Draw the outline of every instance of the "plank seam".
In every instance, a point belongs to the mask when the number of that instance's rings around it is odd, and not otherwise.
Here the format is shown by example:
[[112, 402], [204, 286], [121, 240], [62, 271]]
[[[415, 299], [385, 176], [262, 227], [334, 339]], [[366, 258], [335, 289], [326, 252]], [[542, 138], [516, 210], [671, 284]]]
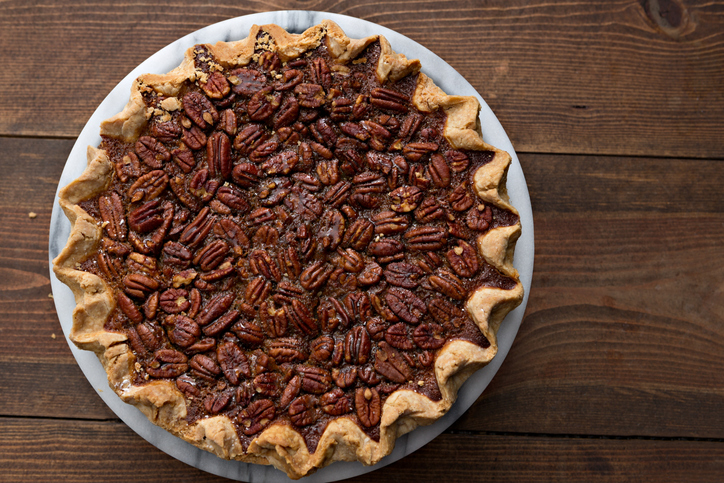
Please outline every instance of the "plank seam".
[[524, 437], [582, 439], [624, 440], [637, 440], [670, 441], [705, 442], [724, 443], [724, 438], [693, 437], [683, 436], [656, 436], [634, 435], [614, 435], [592, 434], [568, 434], [546, 433], [518, 432], [494, 431], [456, 430], [448, 430], [444, 434], [457, 435], [480, 436], [501, 436]]

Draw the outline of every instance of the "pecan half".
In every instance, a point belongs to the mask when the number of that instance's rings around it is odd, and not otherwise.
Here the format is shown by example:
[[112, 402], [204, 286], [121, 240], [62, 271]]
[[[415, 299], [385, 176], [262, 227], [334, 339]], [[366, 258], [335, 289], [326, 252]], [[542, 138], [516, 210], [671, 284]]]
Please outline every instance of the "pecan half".
[[218, 190], [216, 195], [217, 199], [230, 208], [239, 212], [245, 212], [249, 210], [250, 206], [244, 194], [239, 190], [231, 186], [221, 186]]
[[324, 205], [312, 194], [297, 186], [294, 186], [289, 194], [284, 199], [284, 205], [307, 221], [311, 221], [316, 219], [324, 212]]
[[320, 397], [320, 405], [322, 410], [326, 413], [333, 416], [340, 416], [348, 413], [353, 410], [353, 405], [351, 401], [340, 388], [336, 388]]
[[360, 251], [364, 250], [370, 242], [376, 229], [376, 226], [366, 219], [358, 218], [351, 224], [345, 233], [343, 240], [343, 245], [354, 249]]
[[193, 156], [190, 150], [196, 151], [207, 145], [207, 137], [203, 130], [195, 125], [188, 129], [183, 129], [182, 140], [183, 144], [189, 149], [184, 151], [190, 153], [182, 160], [184, 164], [191, 164], [191, 160], [188, 155]]
[[217, 239], [202, 248], [198, 250], [193, 260], [193, 263], [199, 265], [201, 269], [205, 271], [212, 270], [222, 263], [230, 247], [225, 241]]
[[316, 172], [321, 183], [325, 185], [333, 185], [339, 182], [340, 178], [337, 159], [333, 159], [328, 161], [318, 161], [316, 168]]
[[442, 155], [436, 153], [431, 156], [431, 158], [428, 170], [430, 174], [433, 184], [438, 187], [443, 188], [448, 187], [450, 184], [452, 179], [450, 169], [445, 159]]
[[238, 127], [238, 122], [237, 117], [235, 113], [232, 109], [226, 109], [220, 113], [220, 118], [218, 128], [222, 130], [229, 136], [236, 136]]
[[356, 413], [361, 424], [366, 427], [376, 426], [379, 422], [381, 418], [382, 404], [380, 396], [377, 390], [373, 388], [367, 388], [359, 387], [355, 393], [355, 401]]
[[389, 193], [391, 205], [390, 204], [391, 209], [397, 212], [402, 213], [410, 212], [416, 209], [423, 197], [423, 192], [417, 186], [402, 186]]
[[296, 426], [301, 427], [307, 426], [315, 423], [318, 418], [317, 409], [317, 402], [316, 398], [310, 395], [303, 395], [295, 399], [290, 403], [288, 411], [291, 422]]
[[141, 169], [140, 162], [136, 154], [132, 152], [129, 152], [119, 161], [115, 165], [116, 176], [124, 183], [128, 181], [129, 177], [137, 177], [141, 175]]
[[232, 84], [231, 88], [234, 93], [249, 97], [263, 88], [266, 82], [266, 76], [262, 73], [256, 70], [245, 68], [239, 68], [229, 72], [229, 80]]
[[182, 101], [184, 111], [188, 117], [202, 129], [205, 129], [218, 121], [218, 113], [216, 109], [210, 101], [205, 96], [198, 92], [194, 91], [190, 91], [185, 94]]
[[190, 264], [193, 254], [189, 249], [177, 242], [169, 241], [164, 245], [163, 250], [164, 260], [165, 262], [185, 268]]
[[116, 299], [118, 306], [121, 310], [131, 321], [135, 323], [139, 323], [143, 321], [143, 315], [132, 300], [126, 295], [122, 292], [116, 292]]
[[161, 349], [154, 352], [154, 361], [145, 369], [149, 376], [156, 378], [176, 378], [188, 370], [187, 358], [183, 353], [170, 349]]
[[[222, 333], [238, 320], [240, 313], [234, 309], [217, 318], [214, 322], [213, 322], [205, 326], [201, 331], [207, 336], [215, 336]], [[260, 328], [258, 332], [261, 332]], [[238, 330], [236, 333], [238, 336]]]
[[409, 249], [423, 251], [432, 251], [441, 249], [447, 244], [447, 231], [445, 227], [428, 225], [426, 226], [419, 226], [411, 229], [404, 234], [405, 241]]
[[232, 400], [232, 391], [227, 389], [223, 391], [214, 393], [207, 395], [204, 399], [204, 408], [211, 414], [217, 414], [224, 410], [229, 404]]
[[188, 291], [184, 289], [172, 288], [160, 293], [159, 304], [161, 309], [170, 314], [177, 314], [186, 311], [191, 305], [188, 299]]
[[169, 340], [180, 347], [186, 348], [197, 342], [201, 334], [200, 326], [192, 319], [182, 315], [180, 315], [172, 318], [173, 322], [173, 328], [168, 332]]
[[163, 163], [171, 159], [171, 155], [164, 145], [156, 139], [149, 136], [141, 136], [135, 144], [135, 152], [142, 161], [150, 167], [154, 169], [158, 169], [163, 167]]
[[254, 187], [259, 183], [262, 173], [254, 164], [248, 163], [240, 163], [233, 168], [232, 177], [235, 183], [244, 188], [250, 188]]
[[295, 338], [277, 338], [268, 344], [268, 351], [270, 356], [280, 363], [301, 362], [307, 359], [307, 355], [300, 340]]
[[445, 158], [453, 171], [458, 172], [464, 171], [468, 168], [469, 164], [469, 157], [464, 153], [460, 151], [454, 150], [449, 150], [444, 153]]
[[444, 219], [446, 216], [445, 212], [438, 200], [433, 197], [426, 197], [421, 203], [415, 211], [414, 214], [416, 220], [422, 223], [430, 223], [437, 220]]
[[303, 72], [299, 70], [295, 69], [288, 69], [283, 72], [281, 77], [278, 81], [273, 84], [274, 89], [282, 91], [291, 89], [302, 82], [304, 77]]
[[408, 160], [413, 162], [417, 162], [421, 160], [426, 154], [431, 153], [437, 151], [439, 146], [435, 143], [423, 142], [408, 143], [403, 149], [403, 156]]
[[466, 298], [467, 294], [462, 282], [460, 279], [450, 272], [446, 270], [439, 270], [437, 274], [429, 277], [428, 280], [431, 287], [435, 290], [456, 300], [462, 300]]
[[335, 341], [331, 337], [325, 336], [321, 336], [314, 340], [310, 344], [310, 358], [311, 358], [320, 362], [324, 362], [330, 359], [334, 350]]
[[394, 262], [396, 263], [391, 263], [383, 270], [383, 274], [387, 282], [392, 285], [409, 289], [417, 287], [421, 282], [424, 276], [424, 272], [418, 266], [404, 262]]
[[239, 415], [239, 421], [242, 432], [249, 437], [256, 434], [266, 428], [274, 418], [276, 414], [274, 403], [268, 399], [258, 399], [250, 403]]
[[286, 408], [298, 395], [301, 390], [301, 377], [298, 375], [296, 375], [288, 382], [279, 400], [279, 408]]
[[319, 329], [316, 319], [312, 315], [308, 307], [302, 302], [296, 299], [292, 301], [291, 306], [286, 307], [287, 318], [291, 321], [298, 330], [307, 335], [313, 335], [317, 333]]
[[229, 178], [232, 172], [231, 145], [231, 141], [226, 133], [221, 131], [216, 131], [207, 138], [207, 157], [209, 172], [212, 177], [220, 176], [225, 179]]
[[248, 258], [250, 270], [255, 274], [263, 276], [270, 280], [281, 281], [282, 276], [279, 268], [274, 258], [270, 255], [268, 251], [258, 249], [251, 252]]
[[352, 186], [348, 181], [340, 181], [329, 188], [326, 192], [323, 198], [324, 203], [331, 205], [333, 207], [339, 207], [346, 202], [349, 197]]
[[458, 246], [450, 249], [446, 254], [446, 258], [457, 275], [464, 277], [471, 277], [478, 271], [479, 267], [476, 250], [470, 245], [464, 241], [460, 240], [458, 242]]
[[247, 378], [251, 377], [251, 368], [247, 357], [244, 352], [240, 349], [238, 345], [231, 341], [227, 341], [220, 344], [217, 349], [217, 359], [225, 377], [232, 385], [237, 385], [241, 382], [242, 378]]
[[275, 129], [279, 129], [286, 126], [291, 126], [297, 119], [299, 115], [299, 104], [295, 96], [291, 96], [285, 97], [276, 113], [274, 115], [272, 122]]
[[279, 174], [286, 175], [290, 173], [296, 166], [299, 160], [297, 153], [290, 151], [284, 151], [276, 155], [270, 157], [259, 166], [267, 175], [272, 176]]
[[201, 392], [198, 387], [196, 381], [188, 375], [180, 375], [176, 380], [176, 384], [178, 388], [187, 398], [192, 399], [201, 396]]
[[208, 97], [215, 99], [221, 99], [228, 95], [231, 89], [228, 80], [219, 72], [211, 72], [205, 82], [199, 82], [199, 84]]
[[392, 287], [387, 292], [385, 296], [385, 301], [394, 314], [407, 323], [415, 325], [419, 323], [422, 317], [427, 311], [427, 307], [425, 303], [412, 292], [404, 288]]
[[299, 279], [300, 283], [306, 290], [315, 291], [319, 289], [324, 285], [325, 285], [333, 270], [331, 266], [323, 262], [318, 260], [305, 268], [301, 273]]
[[260, 304], [263, 301], [270, 295], [272, 288], [272, 284], [263, 277], [260, 276], [250, 281], [245, 291], [245, 298], [247, 302], [253, 306]]
[[440, 325], [433, 323], [421, 324], [414, 329], [413, 334], [413, 341], [421, 348], [427, 350], [435, 350], [440, 348], [444, 345], [446, 341], [443, 328]]
[[322, 106], [326, 99], [325, 93], [321, 85], [315, 84], [300, 84], [294, 87], [294, 92], [296, 95], [300, 106], [307, 108], [316, 108]]
[[256, 346], [262, 344], [265, 338], [262, 328], [254, 323], [243, 320], [235, 324], [231, 329], [243, 343], [249, 346]]
[[257, 124], [249, 124], [240, 131], [235, 138], [232, 146], [243, 155], [248, 155], [253, 152], [256, 148], [258, 146], [267, 140], [269, 136], [261, 125]]
[[218, 376], [223, 372], [214, 360], [207, 356], [202, 354], [195, 354], [189, 361], [189, 366], [194, 374], [208, 381], [215, 381]]
[[438, 323], [448, 327], [452, 327], [459, 328], [464, 323], [466, 316], [465, 312], [452, 303], [440, 297], [433, 297], [428, 304], [429, 313]]
[[332, 251], [336, 250], [341, 241], [345, 231], [345, 219], [341, 213], [336, 209], [332, 209], [325, 212], [321, 219], [318, 236], [321, 240], [321, 244], [324, 249]]
[[406, 231], [409, 225], [407, 217], [398, 214], [393, 211], [382, 211], [372, 216], [371, 219], [374, 224], [374, 232], [378, 234], [387, 235], [392, 235]]
[[251, 120], [256, 121], [263, 121], [271, 117], [280, 105], [282, 98], [282, 93], [274, 92], [271, 86], [263, 88], [259, 91], [252, 95], [251, 99], [247, 102], [247, 112]]
[[359, 284], [364, 285], [373, 285], [377, 283], [381, 280], [383, 271], [381, 267], [376, 262], [371, 262], [366, 264], [362, 271], [357, 278]]
[[463, 182], [452, 191], [448, 197], [448, 201], [452, 209], [456, 211], [464, 211], [468, 209], [473, 205], [474, 201], [472, 196], [467, 188], [467, 183]]
[[413, 374], [412, 369], [403, 356], [395, 349], [384, 340], [378, 343], [379, 348], [375, 355], [375, 370], [380, 374], [390, 380], [397, 383], [403, 383], [412, 379]]
[[331, 373], [319, 367], [303, 365], [297, 365], [296, 372], [302, 377], [301, 387], [303, 391], [314, 394], [321, 394], [329, 390], [332, 383]]
[[217, 295], [210, 300], [209, 300], [196, 318], [196, 321], [203, 326], [207, 325], [220, 316], [230, 308], [233, 302], [235, 297], [234, 293], [223, 293]]
[[400, 112], [407, 112], [408, 108], [407, 105], [409, 102], [409, 97], [403, 94], [393, 90], [384, 88], [376, 88], [371, 91], [369, 102], [378, 108]]
[[194, 157], [194, 153], [187, 149], [177, 148], [179, 149], [175, 149], [170, 153], [174, 161], [183, 172], [187, 174], [191, 172], [196, 166], [196, 160]]
[[273, 372], [266, 372], [258, 375], [254, 378], [253, 383], [254, 388], [257, 393], [263, 396], [270, 397], [275, 397], [279, 395], [281, 388], [281, 378], [280, 374]]
[[206, 207], [201, 210], [190, 224], [184, 229], [179, 238], [178, 242], [192, 248], [194, 248], [200, 245], [204, 240], [213, 227], [215, 221], [215, 217], [210, 215], [210, 209]]
[[395, 261], [402, 260], [404, 257], [404, 245], [396, 239], [384, 238], [381, 240], [370, 243], [368, 250], [370, 254], [377, 258], [380, 263], [389, 263]]
[[165, 172], [161, 170], [154, 170], [138, 178], [131, 186], [128, 191], [130, 197], [132, 202], [147, 201], [157, 197], [166, 189], [169, 179]]
[[369, 333], [364, 327], [356, 326], [349, 332], [345, 338], [345, 361], [350, 364], [361, 365], [366, 363], [369, 359], [371, 348], [371, 341]]
[[150, 293], [155, 291], [160, 287], [160, 283], [156, 280], [145, 275], [135, 273], [127, 275], [123, 280], [124, 290], [130, 296], [138, 298], [144, 298]]
[[338, 265], [347, 272], [358, 273], [364, 269], [365, 263], [363, 256], [351, 248], [345, 249], [338, 249], [337, 253], [339, 257]]
[[490, 207], [482, 204], [479, 204], [468, 211], [466, 218], [466, 224], [470, 229], [482, 232], [488, 229], [492, 220], [492, 211]]
[[389, 327], [385, 333], [384, 336], [385, 341], [393, 347], [402, 350], [410, 350], [414, 348], [414, 345], [408, 334], [407, 324], [400, 322]]
[[119, 241], [125, 241], [127, 236], [127, 228], [122, 201], [120, 196], [115, 191], [106, 196], [99, 197], [99, 210], [105, 231], [111, 239]]

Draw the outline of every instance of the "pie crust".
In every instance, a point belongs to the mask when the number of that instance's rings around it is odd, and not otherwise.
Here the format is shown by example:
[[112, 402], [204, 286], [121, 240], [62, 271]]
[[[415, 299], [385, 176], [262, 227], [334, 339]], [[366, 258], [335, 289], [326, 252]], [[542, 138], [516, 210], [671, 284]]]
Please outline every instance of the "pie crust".
[[[360, 461], [367, 465], [375, 464], [392, 451], [396, 438], [421, 425], [430, 424], [446, 413], [456, 399], [458, 390], [468, 377], [491, 360], [497, 352], [496, 333], [505, 316], [523, 300], [523, 289], [513, 264], [514, 247], [521, 230], [520, 223], [492, 228], [477, 239], [479, 255], [502, 274], [516, 281], [513, 289], [480, 286], [468, 297], [465, 308], [490, 344], [487, 348], [462, 340], [448, 341], [437, 353], [433, 368], [441, 396], [436, 402], [412, 390], [397, 390], [388, 396], [382, 409], [378, 441], [372, 438], [354, 421], [345, 417], [332, 419], [320, 437], [315, 451], [310, 453], [303, 437], [293, 426], [274, 423], [256, 435], [244, 451], [232, 421], [225, 416], [206, 417], [188, 424], [186, 400], [173, 381], [156, 379], [140, 386], [131, 383], [135, 357], [125, 334], [107, 330], [104, 326], [116, 304], [115, 292], [99, 276], [79, 269], [82, 263], [98, 252], [104, 228], [79, 205], [108, 189], [116, 169], [104, 150], [88, 147], [88, 167], [81, 176], [60, 191], [60, 204], [72, 226], [68, 243], [53, 263], [56, 276], [73, 290], [76, 301], [70, 338], [79, 347], [96, 353], [106, 370], [111, 388], [127, 403], [135, 405], [154, 423], [200, 448], [224, 458], [259, 464], [271, 464], [297, 479], [335, 461]], [[334, 22], [324, 21], [299, 35], [291, 34], [276, 25], [253, 26], [247, 39], [204, 46], [225, 69], [245, 66], [254, 61], [260, 49], [276, 52], [282, 62], [292, 61], [325, 42], [329, 54], [342, 66], [356, 57], [373, 42], [379, 41], [380, 52], [376, 75], [381, 84], [417, 73], [417, 83], [411, 102], [421, 112], [441, 110], [447, 115], [443, 135], [452, 148], [494, 152], [493, 159], [474, 173], [474, 191], [483, 202], [517, 214], [509, 202], [505, 187], [506, 175], [511, 159], [507, 153], [485, 143], [482, 138], [478, 118], [479, 104], [474, 97], [447, 95], [420, 71], [420, 62], [394, 52], [382, 35], [350, 40]], [[143, 90], [151, 89], [167, 98], [165, 107], [170, 111], [181, 108], [176, 96], [186, 81], [204, 81], [205, 73], [196, 69], [192, 47], [179, 67], [165, 75], [147, 74], [138, 78], [132, 87], [130, 100], [122, 112], [101, 123], [101, 134], [127, 142], [135, 141], [152, 115], [143, 100]]]

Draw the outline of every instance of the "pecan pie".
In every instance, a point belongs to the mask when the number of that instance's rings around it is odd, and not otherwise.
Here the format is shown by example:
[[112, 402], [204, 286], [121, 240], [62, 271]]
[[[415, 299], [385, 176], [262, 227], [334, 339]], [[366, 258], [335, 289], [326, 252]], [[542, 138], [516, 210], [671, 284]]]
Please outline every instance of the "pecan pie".
[[510, 155], [483, 142], [478, 124], [478, 102], [472, 97], [448, 96], [420, 71], [420, 63], [393, 52], [383, 36], [349, 40], [336, 24], [326, 21], [296, 36], [274, 25], [254, 26], [246, 40], [191, 47], [180, 66], [167, 75], [145, 75], [136, 80], [125, 110], [101, 124], [102, 144], [88, 149], [88, 166], [83, 175], [61, 191], [60, 203], [73, 226], [69, 242], [54, 263], [56, 276], [70, 286], [77, 300], [71, 338], [79, 347], [96, 352], [106, 369], [110, 385], [124, 401], [135, 405], [153, 422], [201, 448], [225, 458], [274, 465], [296, 479], [339, 459], [373, 464], [392, 451], [396, 437], [442, 416], [450, 408], [464, 379], [495, 357], [497, 329], [506, 314], [521, 302], [523, 290], [511, 260], [521, 223], [504, 190]]

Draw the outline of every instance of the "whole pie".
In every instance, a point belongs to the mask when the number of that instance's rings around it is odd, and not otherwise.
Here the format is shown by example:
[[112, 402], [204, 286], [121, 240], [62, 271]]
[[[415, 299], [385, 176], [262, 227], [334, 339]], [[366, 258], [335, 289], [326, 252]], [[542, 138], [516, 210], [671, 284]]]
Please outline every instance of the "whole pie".
[[89, 148], [86, 172], [60, 192], [60, 204], [73, 225], [69, 241], [54, 263], [55, 274], [74, 291], [77, 303], [70, 337], [80, 348], [95, 351], [107, 371], [110, 385], [124, 401], [138, 407], [152, 422], [218, 457], [276, 466], [295, 479], [337, 460], [357, 460], [370, 465], [390, 453], [398, 436], [438, 419], [450, 408], [463, 381], [497, 354], [496, 331], [507, 313], [520, 303], [524, 291], [511, 262], [521, 223], [505, 192], [505, 179], [511, 156], [481, 140], [476, 98], [447, 95], [420, 71], [420, 62], [393, 52], [384, 36], [350, 40], [334, 22], [325, 21], [296, 36], [275, 25], [253, 26], [247, 39], [189, 48], [181, 65], [166, 75], [143, 75], [135, 81], [127, 107], [101, 125], [102, 145]]

